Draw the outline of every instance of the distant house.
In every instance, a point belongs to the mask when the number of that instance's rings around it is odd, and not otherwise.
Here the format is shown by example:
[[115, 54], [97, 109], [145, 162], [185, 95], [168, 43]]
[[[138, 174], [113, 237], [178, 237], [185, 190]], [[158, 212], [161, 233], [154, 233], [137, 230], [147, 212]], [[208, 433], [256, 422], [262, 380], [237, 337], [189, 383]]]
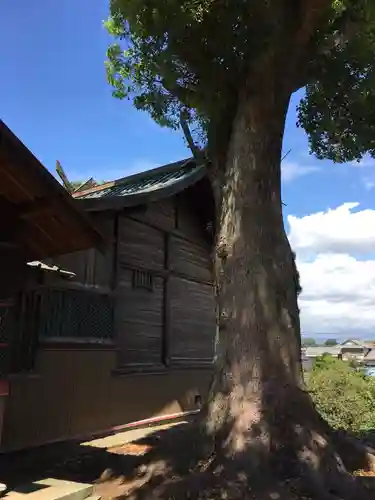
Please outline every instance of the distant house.
[[370, 350], [365, 343], [357, 340], [350, 339], [340, 344], [340, 357], [344, 360], [348, 360], [353, 359], [361, 363]]
[[340, 353], [340, 345], [335, 345], [337, 346], [311, 346], [303, 348], [303, 352], [305, 357], [311, 359], [321, 356], [324, 354], [329, 354], [335, 357], [338, 357]]
[[302, 348], [301, 353], [301, 357], [302, 369], [306, 372], [307, 372], [311, 371], [313, 364], [313, 358], [309, 357], [306, 356], [306, 348]]
[[316, 358], [325, 354], [327, 354], [345, 360], [356, 360], [357, 362], [364, 363], [369, 353], [374, 351], [366, 343], [353, 339], [349, 339], [333, 347], [323, 346], [316, 346], [306, 347], [302, 349], [302, 361], [304, 361], [304, 365], [307, 369], [312, 366], [312, 361]]
[[78, 192], [74, 196], [74, 206], [85, 212], [105, 236], [107, 244], [103, 254], [92, 248], [44, 261], [45, 266], [58, 267], [60, 273], [42, 271], [19, 297], [22, 322], [15, 321], [13, 328], [34, 347], [27, 351], [27, 370], [12, 379], [12, 389], [5, 417], [2, 450], [10, 450], [105, 431], [150, 417], [161, 418], [196, 409], [199, 398], [207, 391], [212, 371], [216, 327], [212, 272], [212, 252], [215, 214], [213, 194], [204, 168], [190, 159]]

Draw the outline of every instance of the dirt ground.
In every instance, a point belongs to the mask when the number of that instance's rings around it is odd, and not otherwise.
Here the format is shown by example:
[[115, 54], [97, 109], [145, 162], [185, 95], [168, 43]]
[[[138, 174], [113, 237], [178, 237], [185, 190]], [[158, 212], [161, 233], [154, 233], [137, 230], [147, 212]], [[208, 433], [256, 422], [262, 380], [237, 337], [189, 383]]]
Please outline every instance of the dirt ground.
[[[43, 476], [94, 484], [96, 495], [100, 495], [103, 500], [151, 500], [182, 498], [186, 499], [259, 500], [299, 500], [309, 498], [296, 493], [298, 486], [290, 482], [263, 481], [261, 475], [255, 475], [250, 478], [237, 470], [235, 476], [228, 471], [214, 469], [209, 462], [200, 465], [198, 474], [196, 466], [199, 462], [201, 447], [196, 445], [200, 440], [196, 425], [186, 423], [172, 427], [167, 426], [151, 429], [131, 431], [88, 443], [81, 443], [75, 448], [66, 451], [64, 460], [48, 457], [39, 451], [39, 458], [45, 457], [34, 470], [29, 465], [38, 463], [38, 457], [34, 452], [23, 465], [23, 469], [17, 458], [8, 468], [14, 475], [7, 478], [10, 482], [19, 481], [22, 470], [27, 471], [29, 481], [39, 479]], [[359, 479], [374, 492], [373, 497], [375, 499], [374, 475], [358, 471]], [[189, 494], [185, 493], [186, 477], [189, 481]]]
[[[214, 469], [209, 462], [200, 465], [198, 473], [196, 466], [199, 462], [201, 447], [195, 446], [200, 438], [193, 424], [155, 430], [142, 437], [137, 436], [135, 440], [96, 450], [77, 461], [71, 460], [55, 470], [55, 477], [68, 477], [73, 480], [94, 483], [95, 493], [101, 496], [102, 500], [138, 500], [179, 499], [266, 500], [294, 500], [309, 499], [308, 495], [301, 495], [299, 485], [289, 481], [265, 481], [261, 474], [248, 477], [245, 473]], [[358, 480], [374, 493], [372, 498], [375, 498], [375, 475], [357, 471]], [[188, 482], [189, 495], [185, 490]], [[188, 432], [192, 438], [185, 439]]]
[[[118, 432], [109, 436], [85, 442], [67, 442], [23, 451], [0, 455], [0, 482], [7, 484], [9, 490], [23, 484], [28, 484], [41, 479], [49, 477], [87, 483], [93, 483], [104, 499], [115, 498], [129, 490], [137, 475], [142, 472], [142, 465], [146, 454], [152, 451], [163, 432], [175, 426], [185, 426], [187, 421], [180, 421], [157, 426]], [[140, 471], [135, 470], [140, 467]]]
[[[276, 481], [264, 481], [262, 477], [252, 477], [250, 482], [246, 475], [240, 473], [233, 477], [230, 472], [224, 471], [213, 472], [207, 462], [207, 474], [204, 473], [204, 467], [200, 469], [200, 473], [196, 474], [192, 468], [190, 476], [186, 482], [186, 471], [190, 466], [186, 463], [186, 470], [175, 470], [174, 463], [168, 463], [168, 441], [171, 435], [176, 434], [171, 441], [177, 439], [183, 428], [176, 429], [168, 432], [169, 436], [164, 433], [152, 435], [140, 442], [129, 443], [106, 450], [110, 453], [122, 458], [122, 469], [120, 474], [110, 467], [104, 470], [101, 475], [95, 483], [95, 492], [104, 500], [140, 500], [173, 499], [236, 500], [309, 500], [309, 496], [300, 493], [300, 485], [288, 480], [284, 482]], [[370, 492], [370, 497], [375, 499], [375, 472], [356, 471], [354, 475], [357, 481], [361, 482]], [[181, 449], [181, 457], [174, 456], [175, 463], [180, 463], [184, 461], [184, 450]], [[189, 486], [189, 494], [185, 496], [183, 489], [187, 482]], [[249, 482], [252, 487], [252, 492], [248, 486]]]

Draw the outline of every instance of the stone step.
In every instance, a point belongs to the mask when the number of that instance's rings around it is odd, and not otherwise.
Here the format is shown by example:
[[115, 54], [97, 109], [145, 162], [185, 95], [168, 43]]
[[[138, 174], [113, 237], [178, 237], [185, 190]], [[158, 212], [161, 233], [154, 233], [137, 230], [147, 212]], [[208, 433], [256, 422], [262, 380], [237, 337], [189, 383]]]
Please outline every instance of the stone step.
[[93, 495], [93, 485], [63, 480], [48, 478], [15, 488], [7, 493], [3, 498], [7, 500], [86, 500]]

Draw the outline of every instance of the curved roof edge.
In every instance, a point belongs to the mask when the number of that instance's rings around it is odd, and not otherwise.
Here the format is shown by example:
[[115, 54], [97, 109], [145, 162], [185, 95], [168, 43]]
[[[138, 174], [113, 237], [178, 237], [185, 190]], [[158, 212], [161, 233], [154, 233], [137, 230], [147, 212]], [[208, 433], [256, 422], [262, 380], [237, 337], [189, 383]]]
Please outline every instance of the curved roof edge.
[[[10, 233], [2, 236], [23, 249], [26, 260], [37, 260], [95, 247], [102, 251], [104, 250], [104, 240], [103, 236], [90, 219], [77, 205], [70, 195], [0, 118], [0, 151], [2, 162], [0, 173], [1, 192], [0, 196], [1, 206], [8, 212], [6, 217], [14, 222], [8, 222], [1, 231]], [[13, 232], [8, 229], [9, 224], [14, 225], [19, 223], [27, 229], [14, 238]]]
[[98, 211], [118, 209], [144, 204], [173, 196], [193, 185], [205, 177], [206, 173], [206, 166], [196, 164], [195, 159], [189, 158], [189, 159], [170, 164], [104, 184], [88, 190], [80, 192], [74, 194], [74, 197], [85, 210], [92, 211]]

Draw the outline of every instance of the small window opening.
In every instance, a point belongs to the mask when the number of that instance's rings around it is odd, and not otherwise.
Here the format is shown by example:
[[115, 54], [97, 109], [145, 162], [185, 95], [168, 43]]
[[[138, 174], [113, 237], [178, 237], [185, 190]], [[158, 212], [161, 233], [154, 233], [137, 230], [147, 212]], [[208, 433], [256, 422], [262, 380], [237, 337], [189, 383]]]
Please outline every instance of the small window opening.
[[152, 291], [154, 286], [153, 275], [149, 272], [141, 270], [134, 270], [133, 273], [133, 288], [139, 288], [146, 289], [150, 291]]

